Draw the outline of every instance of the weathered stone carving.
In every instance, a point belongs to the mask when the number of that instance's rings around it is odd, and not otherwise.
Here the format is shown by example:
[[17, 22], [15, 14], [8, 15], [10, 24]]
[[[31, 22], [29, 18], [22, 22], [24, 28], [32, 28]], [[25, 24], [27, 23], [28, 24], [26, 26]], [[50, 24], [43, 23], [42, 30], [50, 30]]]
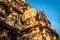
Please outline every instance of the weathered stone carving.
[[55, 30], [54, 32], [54, 30], [49, 27], [51, 27], [51, 23], [50, 22], [45, 15], [43, 11], [44, 10], [40, 10], [40, 12], [38, 12], [25, 1], [27, 0], [0, 0], [0, 40], [60, 40], [60, 38], [58, 34], [57, 34]]

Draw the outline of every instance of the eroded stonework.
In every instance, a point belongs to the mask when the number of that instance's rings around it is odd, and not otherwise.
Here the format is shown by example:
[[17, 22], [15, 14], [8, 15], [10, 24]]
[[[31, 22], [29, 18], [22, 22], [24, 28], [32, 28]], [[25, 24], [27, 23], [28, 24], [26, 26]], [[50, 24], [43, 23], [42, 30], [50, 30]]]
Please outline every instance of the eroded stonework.
[[40, 10], [40, 12], [37, 12], [34, 8], [30, 6], [30, 4], [25, 1], [27, 0], [0, 0], [0, 40], [60, 40], [60, 38], [58, 34], [57, 34], [55, 30], [51, 29], [51, 23], [50, 22], [45, 15], [43, 10]]

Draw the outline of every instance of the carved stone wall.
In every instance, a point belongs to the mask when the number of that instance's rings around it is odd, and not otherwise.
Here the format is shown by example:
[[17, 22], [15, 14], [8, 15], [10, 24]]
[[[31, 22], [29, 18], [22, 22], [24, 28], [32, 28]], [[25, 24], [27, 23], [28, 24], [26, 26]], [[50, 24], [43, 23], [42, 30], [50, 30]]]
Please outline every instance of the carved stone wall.
[[30, 4], [25, 1], [27, 0], [0, 0], [0, 40], [60, 40], [60, 38], [58, 34], [57, 35], [56, 31], [51, 28], [51, 23], [50, 22], [45, 15], [43, 10], [40, 10], [40, 12], [37, 12], [34, 8], [29, 5]]

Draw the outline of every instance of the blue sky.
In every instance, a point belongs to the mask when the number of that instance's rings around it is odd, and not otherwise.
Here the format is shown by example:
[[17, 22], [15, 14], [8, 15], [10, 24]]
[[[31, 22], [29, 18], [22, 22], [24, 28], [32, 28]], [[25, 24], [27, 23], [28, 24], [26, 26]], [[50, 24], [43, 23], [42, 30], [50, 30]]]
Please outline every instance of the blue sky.
[[42, 8], [44, 11], [44, 13], [50, 21], [51, 23], [51, 28], [56, 29], [57, 32], [60, 36], [60, 0], [27, 0], [28, 3], [30, 3], [30, 5], [38, 11], [40, 11]]

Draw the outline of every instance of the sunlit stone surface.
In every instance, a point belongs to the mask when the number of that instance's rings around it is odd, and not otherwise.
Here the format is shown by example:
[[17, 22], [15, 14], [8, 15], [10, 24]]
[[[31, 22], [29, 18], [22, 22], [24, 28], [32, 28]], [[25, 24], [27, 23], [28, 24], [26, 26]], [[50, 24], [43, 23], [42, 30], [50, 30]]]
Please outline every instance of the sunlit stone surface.
[[45, 15], [43, 10], [40, 10], [40, 12], [37, 12], [33, 7], [29, 5], [30, 4], [25, 1], [27, 0], [0, 0], [0, 40], [60, 40], [60, 38], [58, 34], [57, 34], [55, 30], [51, 29], [51, 23], [50, 22]]

